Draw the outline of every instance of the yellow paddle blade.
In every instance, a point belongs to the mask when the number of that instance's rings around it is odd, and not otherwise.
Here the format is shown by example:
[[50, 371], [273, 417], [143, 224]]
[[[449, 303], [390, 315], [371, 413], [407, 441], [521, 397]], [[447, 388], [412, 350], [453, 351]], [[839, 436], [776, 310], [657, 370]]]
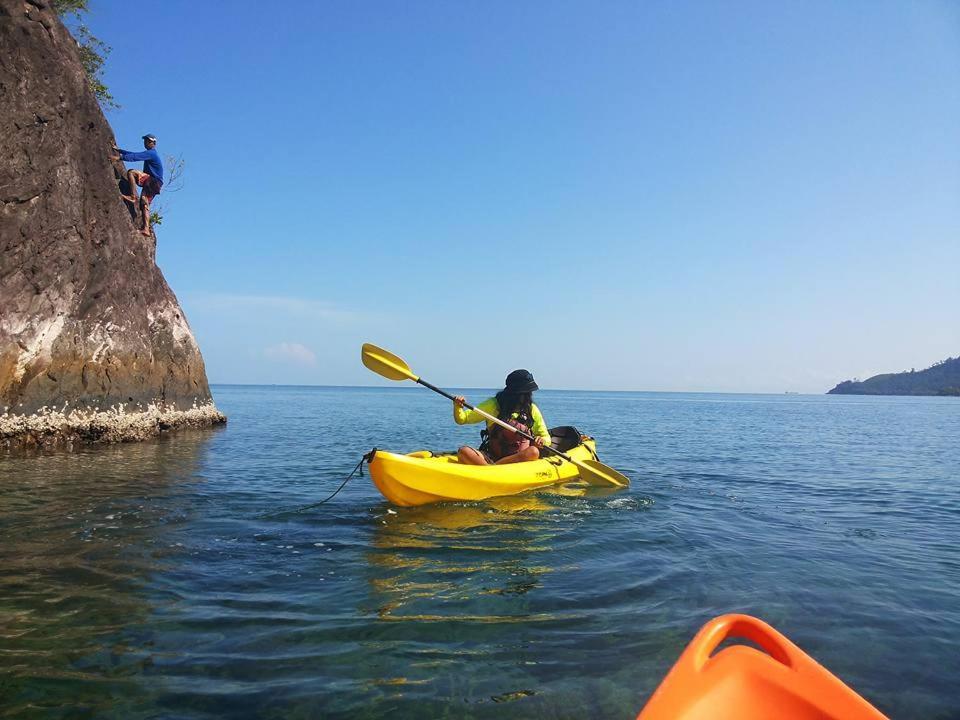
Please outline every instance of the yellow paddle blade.
[[591, 485], [613, 487], [625, 487], [629, 485], [631, 480], [616, 470], [604, 464], [594, 460], [589, 459], [575, 462], [580, 472], [581, 479]]
[[411, 380], [415, 382], [420, 378], [413, 374], [409, 367], [403, 359], [381, 348], [370, 343], [363, 343], [361, 357], [364, 365], [372, 371], [388, 379], [395, 380]]

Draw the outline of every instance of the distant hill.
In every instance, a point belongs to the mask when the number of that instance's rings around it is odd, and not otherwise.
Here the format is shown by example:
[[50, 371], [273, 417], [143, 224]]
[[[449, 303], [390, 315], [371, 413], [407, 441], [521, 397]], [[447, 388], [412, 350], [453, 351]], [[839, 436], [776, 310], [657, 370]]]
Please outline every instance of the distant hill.
[[863, 381], [849, 380], [840, 383], [828, 392], [828, 394], [891, 395], [937, 395], [960, 396], [960, 357], [943, 360], [924, 370], [918, 371], [912, 370], [903, 372], [877, 375]]

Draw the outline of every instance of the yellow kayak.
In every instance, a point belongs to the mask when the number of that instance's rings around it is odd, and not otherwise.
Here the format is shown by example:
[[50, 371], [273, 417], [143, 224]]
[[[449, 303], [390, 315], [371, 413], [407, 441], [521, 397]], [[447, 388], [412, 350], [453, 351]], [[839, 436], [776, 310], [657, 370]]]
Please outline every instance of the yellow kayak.
[[[375, 485], [387, 500], [399, 506], [414, 506], [447, 501], [475, 501], [497, 496], [512, 495], [573, 480], [579, 476], [578, 467], [556, 456], [550, 456], [534, 461], [501, 465], [476, 466], [459, 463], [456, 453], [435, 454], [425, 450], [403, 455], [377, 450], [369, 464], [370, 475]], [[595, 442], [593, 438], [581, 435], [572, 428], [551, 428], [552, 446], [579, 461], [596, 460]]]

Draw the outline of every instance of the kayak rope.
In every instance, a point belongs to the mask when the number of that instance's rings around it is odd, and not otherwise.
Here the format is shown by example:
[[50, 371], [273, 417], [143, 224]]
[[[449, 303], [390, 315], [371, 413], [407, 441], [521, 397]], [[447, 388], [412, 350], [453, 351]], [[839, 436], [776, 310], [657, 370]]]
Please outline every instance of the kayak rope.
[[560, 468], [565, 462], [559, 455], [555, 455], [551, 454], [543, 459], [553, 467], [556, 474], [557, 480], [561, 479]]
[[365, 462], [369, 464], [377, 451], [376, 447], [362, 457], [356, 466], [336, 490], [330, 495], [324, 499], [318, 502], [292, 509], [270, 513], [261, 516], [261, 518], [272, 518], [292, 514], [300, 513], [319, 506], [333, 499], [347, 484], [356, 474], [363, 475], [362, 467]]

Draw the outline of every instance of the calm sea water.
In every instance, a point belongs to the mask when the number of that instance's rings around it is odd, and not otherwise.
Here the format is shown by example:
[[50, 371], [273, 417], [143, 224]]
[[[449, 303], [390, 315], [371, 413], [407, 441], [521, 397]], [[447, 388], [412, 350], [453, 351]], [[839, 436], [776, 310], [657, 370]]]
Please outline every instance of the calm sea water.
[[738, 610], [765, 618], [893, 718], [960, 719], [960, 447], [960, 403], [956, 399], [565, 392], [538, 392], [538, 402], [551, 425], [572, 424], [597, 437], [601, 459], [634, 478], [629, 492], [571, 497], [543, 494], [473, 503], [391, 509], [365, 477], [355, 479], [332, 502], [307, 512], [266, 519], [265, 513], [316, 502], [334, 489], [371, 446], [406, 451], [475, 442], [477, 429], [454, 426], [447, 401], [417, 387], [387, 389], [216, 387], [217, 403], [231, 418], [223, 430], [187, 433], [161, 441], [39, 457], [0, 459], [0, 718], [633, 718], [696, 630], [714, 615]]

